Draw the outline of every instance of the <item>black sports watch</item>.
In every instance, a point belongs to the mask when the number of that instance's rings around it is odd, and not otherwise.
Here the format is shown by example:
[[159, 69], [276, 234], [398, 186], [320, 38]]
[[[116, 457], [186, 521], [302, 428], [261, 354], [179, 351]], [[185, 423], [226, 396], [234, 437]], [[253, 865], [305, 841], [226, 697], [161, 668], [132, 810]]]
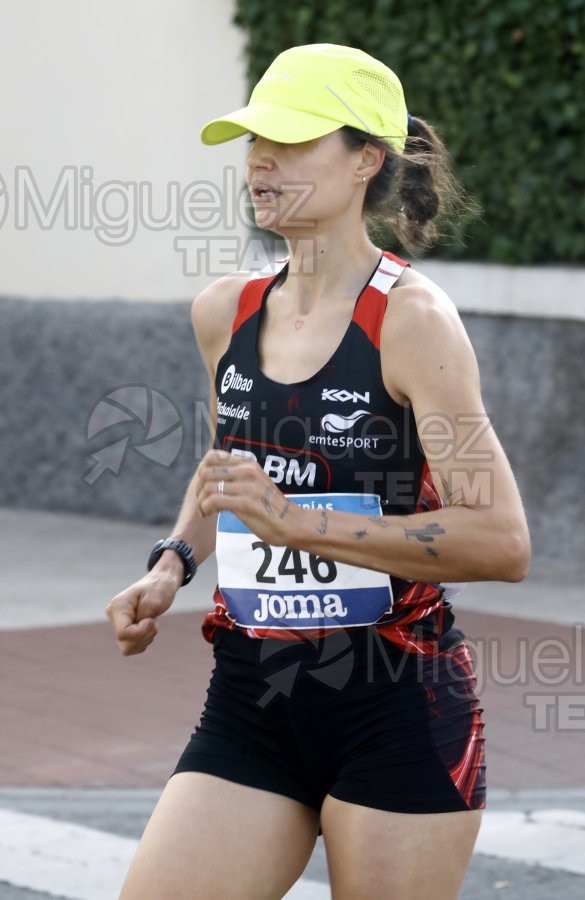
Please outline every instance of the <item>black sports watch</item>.
[[184, 568], [184, 579], [181, 586], [187, 585], [193, 578], [197, 571], [197, 565], [192, 547], [182, 539], [168, 538], [159, 540], [154, 546], [150, 554], [147, 565], [147, 570], [150, 571], [156, 564], [165, 550], [170, 549], [176, 552], [182, 560]]

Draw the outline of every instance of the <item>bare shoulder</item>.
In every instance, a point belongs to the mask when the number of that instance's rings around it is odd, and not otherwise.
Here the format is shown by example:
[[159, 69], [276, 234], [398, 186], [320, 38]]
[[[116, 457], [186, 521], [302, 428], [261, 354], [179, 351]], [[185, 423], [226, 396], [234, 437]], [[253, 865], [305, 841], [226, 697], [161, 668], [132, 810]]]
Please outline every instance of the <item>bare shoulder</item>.
[[424, 328], [426, 322], [430, 321], [436, 325], [436, 320], [444, 318], [450, 319], [460, 322], [460, 318], [454, 303], [442, 288], [419, 271], [409, 268], [404, 271], [398, 284], [389, 292], [388, 315], [388, 321], [392, 320], [392, 328], [410, 329], [414, 324]]
[[237, 310], [238, 302], [241, 292], [248, 281], [254, 276], [248, 272], [237, 272], [223, 277], [213, 282], [197, 295], [192, 304], [191, 317], [195, 336], [201, 353], [210, 372], [214, 373], [217, 363], [229, 345], [232, 326]]
[[387, 387], [392, 395], [404, 402], [409, 400], [413, 379], [435, 378], [439, 371], [442, 377], [450, 371], [461, 376], [464, 372], [473, 377], [478, 376], [475, 354], [455, 304], [441, 287], [420, 272], [408, 268], [400, 278], [400, 282], [389, 291], [388, 304], [381, 335], [381, 352]]

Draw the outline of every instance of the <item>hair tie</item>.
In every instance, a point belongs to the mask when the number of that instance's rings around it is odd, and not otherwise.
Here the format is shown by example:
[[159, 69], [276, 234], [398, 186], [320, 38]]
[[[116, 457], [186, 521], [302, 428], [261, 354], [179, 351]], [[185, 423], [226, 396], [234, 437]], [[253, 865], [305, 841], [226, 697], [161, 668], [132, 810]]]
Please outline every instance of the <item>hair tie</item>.
[[407, 115], [407, 127], [409, 130], [412, 123], [414, 117], [409, 113]]

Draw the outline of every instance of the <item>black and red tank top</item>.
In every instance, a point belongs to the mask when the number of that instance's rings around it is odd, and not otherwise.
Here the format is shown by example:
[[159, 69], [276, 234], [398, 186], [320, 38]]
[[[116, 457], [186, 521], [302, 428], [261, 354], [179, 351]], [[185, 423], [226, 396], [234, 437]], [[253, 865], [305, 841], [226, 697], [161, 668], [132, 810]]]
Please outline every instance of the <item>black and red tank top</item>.
[[[352, 319], [339, 346], [322, 368], [306, 381], [288, 384], [273, 381], [261, 372], [258, 354], [259, 331], [270, 289], [286, 274], [287, 262], [278, 264], [276, 273], [251, 278], [241, 292], [228, 349], [219, 362], [216, 375], [217, 411], [216, 447], [229, 451], [254, 455], [272, 481], [286, 494], [360, 493], [380, 495], [384, 515], [406, 515], [440, 508], [443, 503], [434, 485], [418, 436], [412, 407], [399, 405], [388, 393], [383, 382], [380, 352], [380, 333], [391, 290], [408, 264], [385, 251], [355, 303]], [[429, 653], [459, 640], [463, 635], [455, 626], [445, 585], [391, 578], [394, 603], [391, 611], [380, 618], [375, 627], [392, 642], [410, 652]], [[215, 609], [203, 621], [203, 635], [210, 641], [217, 627], [236, 628], [219, 587], [214, 594]], [[289, 640], [302, 635], [288, 629], [244, 628], [251, 638], [278, 637]]]

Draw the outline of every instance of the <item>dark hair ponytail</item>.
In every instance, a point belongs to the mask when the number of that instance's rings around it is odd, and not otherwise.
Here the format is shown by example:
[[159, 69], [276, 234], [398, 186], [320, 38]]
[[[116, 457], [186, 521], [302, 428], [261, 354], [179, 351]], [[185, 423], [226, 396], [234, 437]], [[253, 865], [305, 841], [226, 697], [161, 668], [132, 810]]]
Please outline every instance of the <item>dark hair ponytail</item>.
[[383, 139], [347, 126], [340, 130], [349, 149], [356, 149], [368, 142], [385, 150], [385, 156], [381, 168], [368, 184], [364, 202], [364, 213], [378, 224], [387, 223], [405, 250], [410, 252], [430, 246], [441, 236], [441, 224], [457, 213], [475, 211], [475, 204], [468, 199], [453, 173], [447, 149], [433, 128], [422, 119], [410, 116], [404, 154], [399, 154]]

